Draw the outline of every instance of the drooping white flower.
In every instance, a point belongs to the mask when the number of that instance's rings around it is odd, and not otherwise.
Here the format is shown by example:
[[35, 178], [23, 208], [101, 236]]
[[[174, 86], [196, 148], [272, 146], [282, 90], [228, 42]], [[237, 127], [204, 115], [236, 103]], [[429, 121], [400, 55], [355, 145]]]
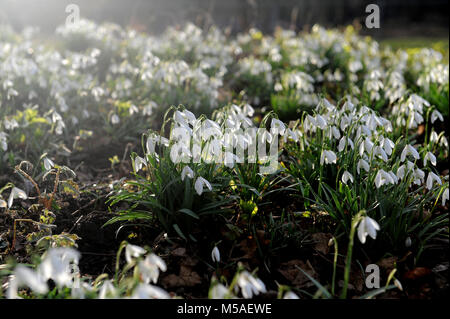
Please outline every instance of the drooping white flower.
[[394, 285], [401, 291], [403, 291], [403, 288], [401, 282], [399, 280], [395, 278], [394, 281]]
[[272, 118], [271, 125], [271, 132], [274, 134], [278, 134], [283, 136], [285, 133], [286, 127], [284, 123], [278, 119]]
[[384, 137], [382, 143], [385, 153], [390, 156], [392, 153], [392, 151], [395, 146], [394, 142], [388, 138]]
[[241, 289], [242, 294], [244, 298], [249, 299], [253, 297], [253, 295], [257, 295], [261, 292], [265, 293], [266, 292], [266, 288], [264, 283], [258, 278], [256, 278], [248, 272], [246, 271], [242, 271], [239, 275], [237, 282], [238, 285]]
[[204, 188], [205, 185], [209, 190], [210, 191], [212, 191], [212, 187], [210, 183], [205, 179], [202, 177], [198, 177], [196, 180], [194, 187], [198, 195], [202, 195]]
[[211, 257], [214, 263], [215, 262], [220, 262], [220, 252], [217, 246], [215, 246], [212, 251], [211, 253]]
[[37, 272], [42, 276], [45, 281], [51, 279], [60, 287], [72, 287], [74, 274], [71, 267], [73, 265], [77, 265], [80, 257], [80, 253], [73, 248], [61, 247], [51, 248], [46, 252], [43, 260], [39, 266]]
[[360, 169], [363, 168], [367, 173], [370, 169], [370, 166], [369, 165], [364, 159], [360, 159], [357, 164], [357, 171], [359, 175], [360, 173]]
[[114, 126], [115, 125], [120, 123], [120, 119], [118, 115], [117, 114], [113, 114], [111, 117], [111, 122]]
[[335, 139], [339, 139], [341, 136], [339, 129], [335, 126], [332, 126], [331, 128], [331, 132], [333, 136]]
[[261, 143], [271, 143], [273, 139], [272, 134], [267, 131], [268, 130], [263, 130], [262, 134], [259, 135]]
[[373, 149], [373, 154], [374, 156], [378, 156], [380, 158], [385, 162], [387, 162], [388, 158], [386, 153], [383, 148], [379, 146], [375, 146]]
[[321, 153], [320, 163], [322, 166], [325, 162], [325, 164], [330, 164], [334, 163], [335, 164], [337, 160], [337, 156], [336, 155], [333, 151], [327, 150], [323, 150], [322, 155]]
[[358, 233], [358, 237], [361, 243], [363, 244], [367, 241], [365, 240], [368, 234], [371, 238], [376, 239], [377, 231], [379, 231], [380, 227], [378, 223], [373, 219], [367, 216], [366, 216], [364, 217], [363, 217], [359, 224], [357, 232]]
[[408, 236], [405, 241], [405, 246], [407, 247], [411, 247], [412, 243], [411, 237]]
[[354, 149], [354, 145], [353, 141], [349, 138], [345, 136], [343, 136], [340, 140], [338, 146], [338, 151], [341, 152], [343, 151], [347, 144], [351, 147], [352, 151]]
[[137, 106], [133, 104], [132, 104], [129, 109], [129, 114], [132, 115], [139, 112], [139, 110]]
[[430, 135], [430, 141], [431, 143], [435, 143], [439, 140], [439, 136], [436, 131], [433, 130]]
[[166, 291], [159, 287], [153, 285], [147, 284], [139, 284], [137, 288], [134, 291], [132, 296], [130, 297], [133, 299], [170, 299], [170, 296]]
[[424, 166], [427, 166], [427, 161], [430, 160], [431, 164], [434, 166], [436, 166], [437, 163], [436, 158], [434, 154], [430, 152], [427, 152], [425, 156], [424, 157]]
[[47, 171], [51, 170], [54, 166], [55, 165], [54, 162], [50, 159], [46, 157], [43, 160], [44, 167], [46, 171]]
[[11, 207], [13, 203], [13, 200], [17, 198], [26, 199], [28, 198], [25, 192], [22, 190], [16, 187], [12, 187], [14, 188], [12, 189], [8, 200], [8, 208], [12, 208]]
[[290, 291], [288, 291], [288, 292], [284, 294], [283, 299], [299, 299], [299, 298], [294, 292]]
[[347, 181], [348, 183], [349, 179], [352, 184], [354, 180], [352, 174], [347, 171], [344, 171], [343, 175], [342, 176], [342, 182], [347, 185]]
[[170, 157], [173, 163], [185, 162], [189, 159], [188, 158], [192, 157], [192, 153], [191, 153], [190, 149], [180, 142], [175, 144], [171, 146], [170, 155]]
[[444, 120], [444, 119], [442, 115], [438, 110], [434, 110], [431, 115], [431, 123], [434, 123], [438, 118], [442, 123]]
[[130, 244], [127, 244], [125, 250], [125, 255], [127, 263], [129, 264], [134, 260], [132, 259], [137, 258], [146, 253], [146, 250], [143, 248], [139, 246]]
[[326, 128], [328, 124], [324, 117], [320, 116], [322, 115], [317, 114], [315, 117], [315, 122], [316, 126], [323, 130], [324, 129]]
[[11, 278], [8, 285], [7, 296], [9, 299], [13, 299], [18, 298], [18, 294], [17, 290], [22, 286], [29, 288], [35, 292], [35, 293], [42, 294], [46, 293], [48, 291], [48, 287], [44, 279], [39, 274], [25, 266], [19, 265], [14, 269], [14, 274]]
[[414, 184], [419, 185], [423, 184], [425, 177], [425, 172], [422, 170], [418, 168], [416, 168], [413, 173], [414, 180]]
[[225, 299], [229, 293], [229, 289], [224, 286], [224, 285], [220, 283], [217, 283], [213, 285], [210, 290], [210, 298], [213, 299]]
[[416, 149], [412, 146], [408, 144], [409, 145], [406, 145], [401, 154], [401, 162], [403, 162], [406, 158], [407, 155], [412, 155], [416, 160], [420, 159], [420, 156]]
[[426, 185], [427, 189], [431, 190], [433, 186], [434, 182], [436, 182], [440, 185], [442, 185], [442, 182], [439, 176], [432, 172], [429, 172], [426, 182]]
[[98, 298], [99, 299], [115, 298], [117, 294], [117, 291], [113, 284], [111, 280], [105, 280], [102, 285], [99, 291]]
[[194, 177], [194, 173], [192, 169], [188, 166], [185, 166], [182, 171], [181, 174], [181, 179], [183, 182], [186, 176], [192, 179]]
[[284, 141], [285, 143], [287, 139], [289, 139], [295, 142], [298, 142], [299, 140], [299, 136], [297, 132], [292, 130], [288, 128], [286, 130], [285, 139], [284, 137]]
[[147, 164], [145, 159], [139, 156], [136, 156], [134, 160], [134, 168], [136, 173], [140, 171], [141, 170], [143, 166]]
[[395, 180], [392, 175], [385, 171], [381, 169], [377, 172], [377, 174], [375, 178], [375, 185], [378, 189], [379, 188], [384, 185], [391, 184], [395, 184]]
[[152, 253], [138, 263], [138, 269], [145, 284], [147, 284], [151, 282], [156, 283], [158, 279], [159, 275], [159, 270], [165, 272], [167, 269], [166, 263], [160, 257], [153, 253]]
[[447, 200], [449, 200], [449, 188], [447, 187], [444, 191], [442, 195], [442, 206], [445, 206]]
[[254, 115], [254, 111], [253, 107], [249, 104], [245, 104], [243, 108], [243, 111], [247, 116], [252, 117]]

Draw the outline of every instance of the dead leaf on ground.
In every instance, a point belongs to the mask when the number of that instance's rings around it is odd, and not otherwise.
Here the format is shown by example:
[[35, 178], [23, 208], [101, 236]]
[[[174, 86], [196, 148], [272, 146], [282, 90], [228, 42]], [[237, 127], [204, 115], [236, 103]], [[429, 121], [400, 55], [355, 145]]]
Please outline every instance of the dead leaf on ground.
[[177, 248], [172, 251], [172, 255], [178, 257], [184, 257], [186, 254], [186, 249], [182, 247], [178, 247], [180, 248]]
[[202, 281], [200, 276], [194, 271], [189, 267], [181, 265], [180, 267], [180, 271], [179, 275], [171, 274], [167, 276], [162, 279], [162, 283], [166, 288], [183, 287], [192, 287], [196, 285], [201, 284]]
[[389, 273], [394, 269], [396, 268], [396, 264], [398, 260], [398, 257], [393, 256], [391, 257], [383, 258], [377, 263], [379, 267]]
[[296, 267], [298, 267], [307, 273], [313, 278], [317, 280], [318, 279], [318, 275], [312, 267], [309, 262], [305, 263], [303, 261], [295, 259], [297, 260], [292, 260], [281, 264], [278, 271], [288, 280], [290, 285], [300, 288], [310, 287], [314, 285], [311, 281], [301, 270]]
[[428, 268], [424, 267], [418, 267], [412, 270], [411, 270], [404, 274], [403, 278], [409, 280], [414, 280], [422, 278], [429, 275], [431, 272], [432, 271]]
[[329, 240], [333, 237], [331, 234], [327, 233], [315, 233], [311, 235], [315, 243], [314, 249], [319, 252], [320, 252], [325, 255], [328, 254], [329, 250], [330, 247], [328, 246]]
[[237, 245], [244, 254], [241, 258], [246, 259], [250, 259], [254, 257], [256, 253], [257, 248], [257, 244], [254, 238], [250, 236], [249, 237], [243, 240]]

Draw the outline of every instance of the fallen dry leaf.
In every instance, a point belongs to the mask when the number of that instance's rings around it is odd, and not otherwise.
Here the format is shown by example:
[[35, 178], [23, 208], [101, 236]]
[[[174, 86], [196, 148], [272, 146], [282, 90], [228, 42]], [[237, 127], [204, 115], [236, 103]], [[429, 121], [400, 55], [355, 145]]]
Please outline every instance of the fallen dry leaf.
[[314, 250], [315, 248], [315, 250], [320, 252], [325, 255], [328, 254], [329, 250], [330, 247], [328, 245], [329, 241], [332, 237], [332, 235], [328, 233], [315, 233], [311, 235], [313, 236], [312, 237], [315, 242]]
[[427, 276], [431, 273], [431, 270], [429, 268], [423, 267], [418, 267], [404, 274], [403, 278], [409, 280], [414, 280]]
[[391, 257], [383, 258], [377, 263], [379, 267], [389, 273], [395, 268], [396, 268], [396, 264], [398, 260], [398, 257], [393, 256]]
[[315, 285], [311, 281], [301, 270], [296, 267], [298, 267], [307, 273], [315, 279], [319, 279], [317, 274], [309, 262], [305, 263], [300, 260], [292, 260], [281, 264], [278, 271], [288, 280], [290, 285], [301, 288], [309, 287]]

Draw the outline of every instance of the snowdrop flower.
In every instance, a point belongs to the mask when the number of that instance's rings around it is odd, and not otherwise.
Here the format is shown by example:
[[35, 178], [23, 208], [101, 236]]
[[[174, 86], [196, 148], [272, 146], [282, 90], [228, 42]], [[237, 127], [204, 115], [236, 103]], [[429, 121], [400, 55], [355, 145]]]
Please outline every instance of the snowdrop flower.
[[288, 291], [288, 292], [284, 294], [283, 299], [299, 299], [299, 298], [294, 292], [290, 291]]
[[405, 177], [406, 173], [410, 171], [414, 171], [414, 163], [413, 163], [408, 160], [406, 161], [406, 165], [404, 164], [402, 165], [398, 168], [396, 176], [400, 179], [402, 179]]
[[139, 110], [137, 106], [133, 104], [132, 104], [129, 109], [129, 114], [132, 115], [139, 112]]
[[140, 284], [134, 291], [132, 296], [130, 297], [133, 299], [170, 299], [170, 296], [166, 291], [159, 287], [147, 284]]
[[412, 243], [411, 237], [408, 236], [405, 241], [405, 246], [407, 247], [411, 247]]
[[331, 131], [332, 134], [335, 139], [339, 139], [341, 136], [339, 129], [335, 126], [332, 126]]
[[433, 166], [436, 166], [437, 163], [436, 158], [433, 153], [429, 152], [428, 151], [424, 157], [424, 166], [427, 166], [427, 160], [431, 160], [430, 161]]
[[48, 290], [47, 284], [40, 275], [27, 267], [22, 265], [18, 265], [14, 271], [14, 275], [12, 275], [8, 284], [7, 295], [8, 299], [14, 299], [18, 298], [18, 289], [21, 286], [25, 286], [37, 293], [42, 294], [46, 293]]
[[4, 132], [0, 132], [0, 148], [4, 151], [6, 152], [8, 148], [7, 139], [7, 134]]
[[323, 130], [324, 129], [326, 128], [328, 124], [324, 117], [320, 116], [322, 115], [317, 114], [315, 117], [316, 128], [317, 127], [318, 127]]
[[377, 188], [379, 188], [384, 185], [389, 184], [395, 184], [395, 180], [392, 176], [392, 175], [381, 169], [377, 172], [377, 174], [375, 178], [375, 184]]
[[25, 192], [22, 190], [16, 187], [12, 187], [14, 188], [12, 189], [8, 200], [8, 208], [12, 208], [11, 207], [13, 203], [13, 200], [17, 198], [26, 199], [28, 198]]
[[351, 183], [353, 183], [353, 179], [354, 181], [352, 174], [351, 175], [348, 171], [344, 171], [343, 175], [342, 176], [342, 182], [347, 185], [348, 180], [350, 180]]
[[359, 224], [357, 232], [358, 233], [358, 237], [361, 243], [363, 244], [367, 241], [365, 240], [368, 234], [371, 238], [376, 239], [377, 231], [379, 231], [380, 227], [378, 223], [373, 219], [367, 216], [366, 216], [364, 217], [363, 217]]
[[136, 173], [140, 171], [142, 169], [143, 165], [145, 165], [147, 164], [145, 159], [139, 156], [136, 156], [134, 160], [134, 168]]
[[9, 120], [5, 119], [3, 123], [4, 123], [4, 126], [6, 130], [12, 130], [18, 127], [19, 127], [19, 125], [15, 119]]
[[444, 191], [442, 197], [442, 206], [445, 206], [447, 200], [449, 200], [449, 188], [447, 187]]
[[388, 171], [390, 172], [387, 172], [391, 177], [393, 181], [393, 184], [397, 184], [399, 180], [399, 179], [393, 171]]
[[159, 275], [159, 270], [165, 272], [167, 269], [166, 263], [157, 255], [152, 253], [152, 254], [148, 255], [145, 259], [140, 261], [138, 265], [138, 268], [144, 282], [147, 284], [151, 282], [156, 283], [158, 279]]
[[181, 179], [183, 182], [186, 176], [192, 179], [194, 177], [194, 173], [192, 169], [188, 166], [185, 166], [182, 171], [181, 174]]
[[394, 281], [394, 285], [401, 291], [403, 291], [403, 288], [401, 282], [399, 280], [395, 278]]
[[257, 295], [261, 292], [265, 293], [266, 292], [266, 288], [264, 284], [260, 279], [256, 278], [247, 271], [242, 271], [239, 275], [237, 282], [238, 285], [241, 289], [242, 294], [244, 298], [248, 299], [252, 298], [253, 295]]
[[271, 134], [267, 131], [265, 129], [261, 135], [260, 134], [260, 139], [261, 143], [271, 143], [273, 138]]
[[151, 116], [153, 113], [153, 109], [157, 107], [156, 103], [152, 101], [147, 105], [143, 107], [142, 114], [145, 116]]
[[284, 137], [284, 142], [286, 142], [288, 138], [291, 140], [295, 141], [293, 142], [297, 142], [299, 141], [299, 137], [297, 133], [297, 132], [290, 130], [292, 129], [287, 128], [286, 130], [285, 139]]
[[80, 256], [79, 252], [72, 248], [59, 247], [57, 248], [52, 248], [47, 251], [43, 260], [38, 268], [38, 273], [42, 276], [45, 281], [51, 279], [60, 287], [71, 287], [73, 284], [73, 277], [74, 275], [71, 270], [71, 265], [73, 264], [77, 265], [79, 260]]
[[283, 136], [285, 133], [286, 127], [284, 123], [278, 119], [272, 118], [271, 125], [271, 130], [272, 134], [278, 134]]
[[395, 146], [394, 142], [392, 141], [388, 138], [383, 138], [382, 144], [385, 152], [386, 152], [386, 154], [390, 156], [392, 153], [392, 151]]
[[442, 185], [442, 182], [439, 176], [432, 172], [429, 172], [426, 182], [426, 185], [427, 189], [431, 190], [433, 186], [434, 182], [436, 182], [440, 185]]
[[435, 133], [437, 132], [433, 130], [431, 133], [430, 138], [430, 142], [434, 143], [438, 141], [439, 139], [439, 137], [437, 133]]
[[137, 258], [146, 253], [146, 250], [140, 246], [129, 244], [126, 245], [125, 254], [126, 260], [129, 265], [133, 260], [133, 258]]
[[220, 262], [220, 252], [217, 246], [215, 246], [212, 251], [211, 253], [211, 257], [214, 263], [215, 262]]
[[115, 125], [120, 123], [120, 119], [118, 115], [117, 114], [113, 114], [111, 117], [111, 122], [114, 126]]
[[380, 158], [385, 162], [387, 162], [388, 158], [386, 152], [379, 146], [377, 146], [372, 149], [374, 150], [373, 153], [374, 155], [379, 157]]
[[192, 155], [191, 151], [184, 145], [180, 142], [173, 145], [172, 146], [170, 152], [170, 157], [173, 163], [186, 162]]
[[320, 164], [323, 165], [323, 163], [328, 164], [336, 163], [337, 159], [336, 154], [332, 151], [327, 150], [323, 150], [320, 161]]
[[229, 289], [224, 286], [224, 285], [220, 283], [217, 283], [213, 285], [210, 290], [210, 298], [213, 299], [225, 299], [229, 293]]
[[116, 289], [112, 283], [111, 280], [107, 280], [105, 281], [104, 281], [99, 291], [98, 299], [114, 298], [116, 295]]
[[202, 177], [198, 177], [196, 181], [194, 186], [196, 191], [198, 195], [202, 195], [204, 187], [205, 186], [211, 191], [212, 191], [212, 187], [210, 183], [205, 179]]
[[354, 149], [354, 145], [353, 141], [349, 138], [345, 136], [343, 136], [340, 140], [338, 146], [338, 151], [341, 152], [343, 151], [347, 144], [347, 142], [349, 146], [350, 144], [351, 149]]
[[438, 110], [434, 110], [431, 115], [431, 122], [434, 123], [438, 118], [442, 123], [444, 120], [444, 119], [442, 115]]
[[423, 183], [425, 176], [425, 172], [422, 170], [418, 168], [416, 168], [413, 173], [414, 183], [414, 184], [419, 185], [423, 184]]
[[401, 162], [403, 162], [406, 158], [407, 155], [411, 154], [416, 160], [420, 159], [420, 156], [416, 149], [412, 146], [408, 144], [409, 145], [406, 145], [402, 152], [401, 157]]
[[157, 140], [155, 136], [153, 135], [152, 135], [148, 137], [146, 143], [146, 148], [147, 154], [153, 154], [155, 153], [155, 149]]
[[243, 111], [247, 116], [252, 117], [254, 114], [254, 110], [252, 106], [248, 104], [245, 104], [243, 108]]

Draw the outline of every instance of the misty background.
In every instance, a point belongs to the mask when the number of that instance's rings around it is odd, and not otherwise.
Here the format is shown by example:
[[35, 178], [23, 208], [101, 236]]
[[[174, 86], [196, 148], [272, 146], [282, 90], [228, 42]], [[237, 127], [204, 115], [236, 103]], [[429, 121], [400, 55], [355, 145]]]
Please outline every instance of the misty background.
[[[252, 27], [256, 27], [265, 32], [271, 33], [278, 26], [295, 30], [307, 29], [317, 23], [326, 27], [344, 26], [349, 24], [362, 25], [360, 32], [377, 38], [413, 36], [426, 37], [448, 37], [448, 0], [381, 0], [377, 1], [343, 0], [282, 0], [276, 1], [262, 0], [96, 0], [0, 0], [0, 24], [9, 24], [19, 31], [27, 26], [38, 26], [42, 32], [52, 33], [58, 25], [63, 24], [67, 16], [65, 8], [68, 4], [73, 3], [79, 5], [81, 17], [91, 19], [98, 22], [107, 21], [155, 34], [161, 33], [169, 26], [182, 25], [190, 20], [202, 28], [213, 24], [228, 29], [232, 33], [245, 31]], [[368, 29], [363, 26], [367, 14], [364, 9], [370, 2], [380, 6], [381, 29]]]

